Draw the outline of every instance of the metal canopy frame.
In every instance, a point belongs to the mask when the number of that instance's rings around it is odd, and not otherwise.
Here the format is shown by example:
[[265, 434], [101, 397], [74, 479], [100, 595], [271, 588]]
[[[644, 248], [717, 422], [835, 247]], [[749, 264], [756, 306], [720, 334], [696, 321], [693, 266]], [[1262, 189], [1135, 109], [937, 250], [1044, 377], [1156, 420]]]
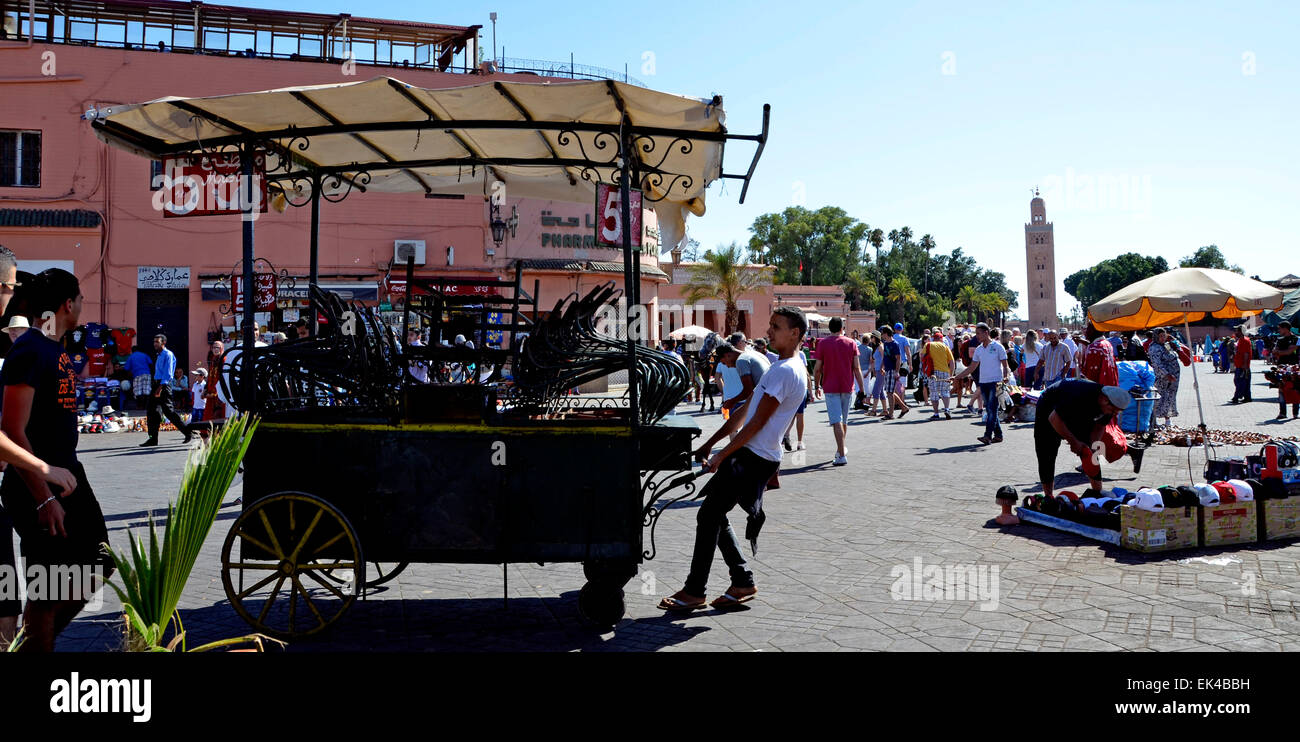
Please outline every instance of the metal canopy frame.
[[[753, 135], [730, 134], [720, 122], [715, 131], [639, 126], [631, 121], [615, 82], [606, 80], [608, 94], [613, 97], [621, 118], [618, 124], [575, 121], [537, 121], [501, 83], [492, 83], [495, 89], [525, 120], [471, 120], [442, 118], [407, 90], [402, 82], [389, 78], [388, 83], [418, 111], [423, 120], [346, 124], [319, 105], [304, 90], [291, 93], [308, 111], [332, 123], [305, 127], [289, 124], [280, 129], [254, 131], [207, 110], [190, 100], [169, 100], [164, 102], [191, 116], [191, 122], [202, 119], [237, 133], [200, 140], [196, 129], [194, 140], [170, 144], [102, 117], [94, 117], [91, 125], [110, 137], [155, 157], [189, 154], [240, 154], [242, 176], [241, 201], [246, 212], [252, 210], [251, 185], [254, 155], [260, 149], [277, 155], [278, 167], [266, 167], [265, 181], [294, 207], [312, 205], [309, 284], [314, 287], [318, 278], [319, 200], [338, 202], [355, 190], [365, 191], [373, 172], [403, 171], [429, 196], [440, 191], [412, 171], [417, 168], [440, 167], [468, 168], [473, 178], [480, 166], [490, 171], [498, 181], [510, 183], [496, 168], [511, 166], [562, 168], [573, 187], [581, 179], [594, 185], [602, 181], [601, 169], [607, 170], [620, 189], [623, 232], [624, 286], [629, 306], [640, 305], [640, 251], [631, 247], [630, 195], [634, 182], [643, 194], [643, 200], [653, 202], [666, 198], [674, 185], [685, 178], [684, 188], [693, 187], [692, 176], [663, 167], [674, 150], [689, 155], [696, 141], [721, 143], [718, 178], [743, 180], [739, 202], [743, 203], [752, 177], [769, 135], [770, 103], [763, 106], [761, 133]], [[402, 160], [365, 138], [369, 132], [440, 130], [459, 142], [466, 152], [462, 156], [431, 160]], [[552, 156], [537, 158], [493, 157], [478, 151], [458, 132], [474, 130], [532, 130], [545, 141]], [[371, 161], [326, 166], [310, 159], [311, 137], [348, 134], [375, 155]], [[254, 221], [244, 216], [242, 234], [245, 297], [243, 327], [244, 352], [252, 350], [254, 313]], [[756, 150], [745, 174], [724, 173], [720, 165], [728, 140], [757, 142]], [[630, 331], [627, 337], [630, 421], [635, 429], [639, 424], [635, 351], [637, 339]], [[542, 132], [554, 132], [561, 147], [576, 140], [581, 157], [560, 157]], [[244, 374], [245, 398], [252, 399], [253, 374]], [[595, 134], [589, 153], [578, 133]], [[722, 98], [715, 95], [706, 107], [721, 107]], [[658, 138], [671, 138], [660, 154]], [[308, 200], [300, 200], [305, 189], [310, 192]]]

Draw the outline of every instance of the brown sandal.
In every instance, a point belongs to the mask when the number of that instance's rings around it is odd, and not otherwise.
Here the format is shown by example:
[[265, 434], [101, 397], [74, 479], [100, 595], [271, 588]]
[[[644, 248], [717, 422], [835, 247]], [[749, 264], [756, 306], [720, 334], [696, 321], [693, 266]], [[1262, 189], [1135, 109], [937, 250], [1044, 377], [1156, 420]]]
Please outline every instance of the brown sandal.
[[[732, 586], [722, 595], [711, 602], [710, 606], [716, 609], [726, 609], [734, 607], [753, 599], [757, 593], [757, 588], [740, 588]], [[733, 591], [740, 591], [747, 590], [752, 592], [733, 594]]]

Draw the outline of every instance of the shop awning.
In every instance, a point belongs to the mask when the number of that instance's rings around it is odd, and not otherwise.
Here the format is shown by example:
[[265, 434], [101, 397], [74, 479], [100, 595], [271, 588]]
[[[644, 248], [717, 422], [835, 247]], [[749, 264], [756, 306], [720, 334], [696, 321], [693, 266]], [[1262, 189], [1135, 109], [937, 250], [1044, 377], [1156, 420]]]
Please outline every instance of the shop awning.
[[[268, 151], [266, 178], [272, 186], [300, 196], [310, 174], [326, 175], [322, 195], [359, 189], [382, 192], [492, 194], [495, 181], [504, 183], [506, 198], [527, 197], [591, 203], [596, 182], [618, 183], [620, 132], [630, 138], [636, 160], [634, 184], [657, 213], [664, 250], [683, 241], [686, 212], [703, 215], [706, 186], [720, 178], [742, 179], [741, 203], [766, 138], [767, 108], [761, 135], [731, 135], [726, 132], [720, 95], [709, 99], [683, 97], [612, 81], [541, 82], [487, 82], [459, 88], [423, 89], [392, 78], [380, 77], [362, 82], [298, 87], [202, 98], [164, 98], [142, 104], [107, 106], [90, 114], [96, 134], [106, 142], [147, 157], [229, 150], [253, 138]], [[745, 173], [723, 173], [723, 149], [728, 140], [745, 139], [759, 144]]]
[[[321, 289], [335, 293], [343, 300], [370, 301], [378, 301], [378, 284], [374, 282], [341, 282], [323, 281], [317, 284]], [[201, 299], [205, 301], [230, 301], [229, 285], [215, 281], [202, 281], [201, 286]], [[295, 287], [279, 286], [277, 290], [277, 300], [307, 300], [309, 296], [307, 279], [299, 279]]]

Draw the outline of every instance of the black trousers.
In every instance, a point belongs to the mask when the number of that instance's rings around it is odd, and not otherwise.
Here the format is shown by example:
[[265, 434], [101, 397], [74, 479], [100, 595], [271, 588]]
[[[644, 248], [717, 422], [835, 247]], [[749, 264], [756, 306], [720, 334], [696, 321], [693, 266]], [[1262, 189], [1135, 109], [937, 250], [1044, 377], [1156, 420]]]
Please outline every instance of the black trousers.
[[189, 436], [187, 424], [174, 408], [172, 394], [170, 389], [164, 388], [159, 392], [159, 385], [155, 379], [153, 386], [153, 392], [149, 398], [146, 419], [149, 438], [153, 439], [157, 438], [161, 420], [164, 416], [181, 432]]

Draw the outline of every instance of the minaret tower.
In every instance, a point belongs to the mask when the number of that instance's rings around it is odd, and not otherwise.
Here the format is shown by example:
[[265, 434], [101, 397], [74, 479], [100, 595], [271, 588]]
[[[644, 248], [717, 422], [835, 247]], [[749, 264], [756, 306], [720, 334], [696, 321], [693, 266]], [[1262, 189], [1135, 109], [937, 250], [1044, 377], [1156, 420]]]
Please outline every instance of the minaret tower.
[[1027, 260], [1028, 318], [1031, 328], [1036, 329], [1044, 327], [1056, 328], [1059, 324], [1057, 312], [1053, 225], [1046, 220], [1045, 203], [1035, 187], [1034, 196], [1030, 203], [1031, 221], [1025, 225], [1026, 254]]

